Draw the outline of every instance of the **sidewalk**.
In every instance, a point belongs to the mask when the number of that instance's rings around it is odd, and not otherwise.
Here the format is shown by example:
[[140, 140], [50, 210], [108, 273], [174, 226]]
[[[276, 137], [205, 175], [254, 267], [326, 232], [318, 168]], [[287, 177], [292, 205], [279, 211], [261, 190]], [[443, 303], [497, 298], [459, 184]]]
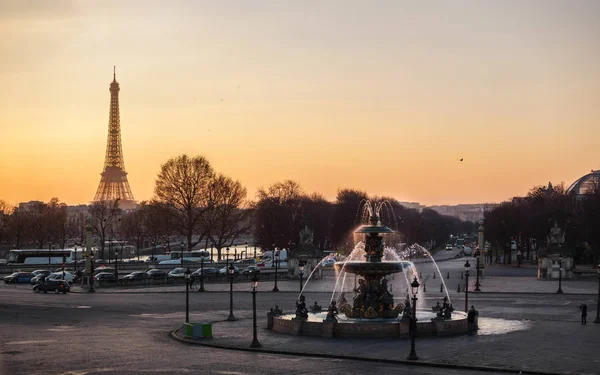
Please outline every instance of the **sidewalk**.
[[[406, 357], [410, 351], [410, 340], [390, 339], [331, 339], [285, 335], [266, 330], [266, 318], [258, 316], [260, 349], [252, 349], [248, 347], [252, 339], [252, 326], [251, 311], [236, 312], [237, 322], [223, 322], [224, 316], [203, 316], [203, 321], [211, 321], [213, 325], [213, 338], [193, 340], [183, 338], [179, 329], [170, 334], [175, 339], [188, 343], [229, 349], [306, 356], [315, 356], [344, 359], [378, 361], [458, 369], [474, 369], [515, 373], [560, 374], [598, 374], [600, 367], [600, 357], [597, 349], [600, 345], [600, 324], [590, 324], [582, 326], [575, 322], [546, 322], [514, 321], [484, 317], [480, 319], [480, 332], [471, 336], [417, 338], [416, 350], [420, 360], [407, 362]], [[560, 355], [555, 354], [560, 347]]]

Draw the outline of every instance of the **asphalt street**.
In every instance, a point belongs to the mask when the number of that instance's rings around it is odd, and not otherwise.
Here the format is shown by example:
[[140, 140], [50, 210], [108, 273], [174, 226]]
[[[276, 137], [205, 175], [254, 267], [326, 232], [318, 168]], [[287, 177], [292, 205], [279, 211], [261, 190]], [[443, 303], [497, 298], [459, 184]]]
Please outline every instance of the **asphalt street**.
[[[185, 295], [183, 286], [109, 290], [100, 290], [96, 293], [34, 294], [28, 285], [2, 285], [0, 289], [0, 374], [152, 374], [193, 373], [229, 374], [339, 374], [405, 373], [410, 374], [468, 374], [467, 370], [444, 369], [372, 362], [309, 357], [301, 355], [280, 355], [235, 351], [181, 344], [168, 337], [168, 332], [179, 327], [184, 318]], [[587, 293], [558, 295], [538, 293], [522, 294], [518, 292], [470, 294], [469, 299], [488, 320], [488, 336], [481, 336], [471, 343], [469, 337], [433, 338], [420, 342], [421, 357], [449, 362], [472, 351], [472, 345], [485, 345], [500, 366], [512, 355], [516, 363], [531, 364], [532, 358], [548, 351], [548, 358], [532, 365], [540, 367], [547, 362], [551, 370], [557, 353], [565, 352], [566, 347], [584, 343], [586, 347], [579, 351], [581, 358], [590, 358], [584, 369], [593, 369], [596, 360], [600, 367], [600, 355], [595, 358], [591, 355], [599, 327], [593, 324], [583, 330], [579, 324], [578, 305], [587, 302], [592, 322], [596, 299], [593, 283], [583, 289]], [[228, 284], [207, 284], [208, 293], [190, 293], [190, 321], [223, 321], [229, 314]], [[299, 280], [279, 281], [280, 293], [271, 292], [273, 280], [260, 282], [257, 298], [259, 321], [259, 336], [267, 337], [265, 312], [278, 304], [287, 312], [292, 312], [299, 288]], [[220, 332], [234, 340], [251, 341], [249, 326], [252, 305], [249, 282], [241, 281], [235, 284], [234, 312], [241, 321], [231, 323], [238, 329]], [[334, 272], [328, 271], [322, 279], [307, 284], [307, 302], [318, 301], [322, 306], [327, 304], [336, 281]], [[366, 352], [379, 350], [388, 357], [404, 359], [408, 352], [407, 341], [400, 341], [396, 349], [376, 342], [348, 344], [348, 352]], [[459, 283], [464, 259], [440, 262], [441, 274], [449, 284]], [[502, 331], [502, 323], [497, 328], [489, 323], [501, 320], [533, 322], [520, 334]], [[444, 295], [436, 287], [420, 296], [421, 307], [432, 306]], [[433, 264], [423, 264], [418, 267], [424, 279], [434, 287]], [[305, 350], [309, 354], [316, 349], [325, 352], [329, 346], [336, 346], [336, 341], [320, 341]], [[454, 306], [461, 309], [464, 302], [464, 294], [450, 290]], [[402, 299], [403, 280], [398, 276], [395, 293], [397, 301]], [[484, 286], [493, 280], [520, 279], [526, 270], [513, 277], [481, 279]], [[560, 336], [556, 353], [551, 352], [550, 339], [558, 332]], [[573, 366], [582, 361], [573, 353]], [[465, 361], [477, 361], [466, 356]], [[440, 282], [438, 273], [434, 284]], [[350, 290], [352, 281], [346, 280]], [[535, 281], [549, 286], [554, 284]]]

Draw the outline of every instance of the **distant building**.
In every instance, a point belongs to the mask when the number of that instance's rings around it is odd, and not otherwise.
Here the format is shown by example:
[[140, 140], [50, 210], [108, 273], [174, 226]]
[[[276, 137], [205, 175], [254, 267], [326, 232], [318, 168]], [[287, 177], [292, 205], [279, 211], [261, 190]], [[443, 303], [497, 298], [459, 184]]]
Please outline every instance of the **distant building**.
[[425, 206], [417, 202], [397, 202], [401, 205], [405, 207], [410, 209], [414, 209], [420, 212]]
[[600, 170], [591, 170], [591, 172], [583, 176], [574, 182], [567, 190], [567, 194], [572, 194], [578, 197], [581, 197], [594, 192], [594, 190], [598, 188], [600, 183]]
[[477, 222], [479, 220], [484, 218], [484, 211], [490, 208], [490, 204], [478, 203], [480, 204], [469, 204], [447, 205], [443, 205], [429, 206], [426, 208], [432, 209], [443, 215], [456, 217], [463, 221]]

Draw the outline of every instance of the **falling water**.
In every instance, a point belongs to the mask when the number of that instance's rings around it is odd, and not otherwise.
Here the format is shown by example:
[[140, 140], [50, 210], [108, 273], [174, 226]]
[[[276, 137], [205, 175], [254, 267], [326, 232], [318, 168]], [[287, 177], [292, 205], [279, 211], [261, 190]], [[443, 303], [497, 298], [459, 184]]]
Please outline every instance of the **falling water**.
[[319, 262], [315, 268], [314, 266], [314, 268], [309, 275], [303, 285], [300, 293], [298, 297], [298, 299], [299, 299], [301, 295], [302, 295], [306, 286], [312, 277], [315, 271], [320, 267], [322, 267], [323, 262], [329, 259], [331, 259], [335, 257], [335, 255], [333, 254], [329, 254], [320, 261]]

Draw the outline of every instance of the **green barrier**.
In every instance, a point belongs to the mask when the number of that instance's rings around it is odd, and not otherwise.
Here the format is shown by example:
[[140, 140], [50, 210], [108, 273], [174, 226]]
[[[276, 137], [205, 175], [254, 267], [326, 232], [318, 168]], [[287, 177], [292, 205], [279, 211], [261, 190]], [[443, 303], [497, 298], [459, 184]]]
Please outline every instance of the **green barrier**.
[[208, 338], [212, 337], [212, 323], [183, 323], [183, 327], [182, 327], [185, 338], [197, 339], [198, 338]]

